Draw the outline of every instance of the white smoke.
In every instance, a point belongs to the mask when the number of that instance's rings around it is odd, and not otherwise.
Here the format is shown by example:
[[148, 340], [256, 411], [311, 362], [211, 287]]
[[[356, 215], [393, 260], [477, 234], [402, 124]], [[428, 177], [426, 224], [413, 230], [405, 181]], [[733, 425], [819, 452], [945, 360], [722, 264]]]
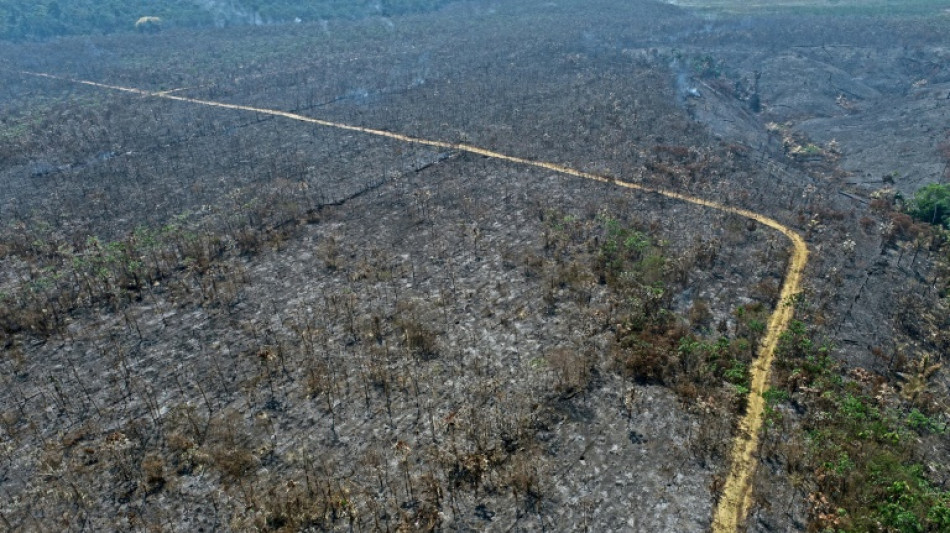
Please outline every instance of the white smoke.
[[430, 75], [430, 65], [431, 61], [429, 52], [425, 52], [418, 58], [413, 79], [410, 84], [410, 88], [418, 87], [425, 84]]
[[670, 69], [676, 73], [676, 89], [679, 97], [683, 102], [688, 98], [701, 98], [702, 96], [700, 91], [692, 82], [686, 68], [682, 64], [677, 57], [670, 63]]

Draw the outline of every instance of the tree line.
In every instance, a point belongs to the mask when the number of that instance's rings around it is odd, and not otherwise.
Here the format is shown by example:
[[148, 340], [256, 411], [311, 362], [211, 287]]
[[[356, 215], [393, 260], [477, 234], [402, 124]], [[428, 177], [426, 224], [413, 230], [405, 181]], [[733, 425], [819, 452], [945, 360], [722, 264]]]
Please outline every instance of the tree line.
[[375, 1], [321, 0], [310, 2], [295, 2], [291, 0], [276, 0], [264, 2], [259, 0], [166, 0], [159, 2], [144, 0], [10, 0], [0, 4], [0, 40], [40, 40], [69, 35], [90, 35], [134, 31], [136, 21], [145, 16], [160, 18], [164, 27], [205, 27], [231, 25], [284, 23], [298, 21], [302, 22], [340, 18], [353, 19], [375, 16], [388, 16], [431, 11], [458, 0], [379, 0]]

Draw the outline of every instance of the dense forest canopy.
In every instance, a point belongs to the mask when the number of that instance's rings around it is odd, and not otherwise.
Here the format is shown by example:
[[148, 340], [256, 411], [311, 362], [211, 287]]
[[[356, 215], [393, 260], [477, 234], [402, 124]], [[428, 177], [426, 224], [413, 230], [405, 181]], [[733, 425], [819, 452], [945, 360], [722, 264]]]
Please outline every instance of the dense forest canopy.
[[163, 26], [181, 26], [194, 27], [251, 24], [265, 24], [337, 18], [357, 18], [375, 15], [385, 16], [434, 10], [455, 0], [322, 0], [305, 2], [290, 0], [163, 0], [159, 1], [139, 0], [11, 0], [0, 3], [0, 40], [37, 40], [66, 35], [99, 34], [134, 30], [136, 21], [143, 16], [161, 17]]

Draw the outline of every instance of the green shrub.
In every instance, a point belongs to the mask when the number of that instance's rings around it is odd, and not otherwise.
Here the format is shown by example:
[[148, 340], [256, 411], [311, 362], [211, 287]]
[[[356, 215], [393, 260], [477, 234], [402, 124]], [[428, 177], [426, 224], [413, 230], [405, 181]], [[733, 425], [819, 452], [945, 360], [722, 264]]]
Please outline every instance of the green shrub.
[[946, 431], [946, 424], [927, 416], [915, 408], [908, 414], [906, 422], [907, 426], [920, 433], [932, 433], [941, 434]]
[[910, 207], [910, 214], [916, 219], [933, 224], [950, 228], [950, 184], [930, 184], [918, 190]]
[[931, 507], [927, 516], [928, 521], [940, 531], [950, 531], [950, 493], [945, 493], [943, 496], [943, 501]]
[[[829, 348], [814, 340], [803, 322], [794, 320], [782, 337], [777, 355], [779, 374], [786, 372], [782, 388], [771, 388], [763, 395], [769, 404], [789, 398], [801, 412], [802, 440], [807, 451], [791, 448], [800, 459], [797, 472], [812, 479], [818, 499], [827, 498], [827, 505], [816, 508], [809, 529], [814, 531], [927, 533], [950, 531], [950, 495], [937, 480], [928, 479], [928, 471], [915, 434], [941, 434], [946, 431], [946, 424], [941, 417], [931, 417], [917, 409], [906, 411], [893, 408], [878, 398], [871, 384], [846, 379], [842, 368], [831, 356]], [[773, 424], [780, 431], [785, 426]]]

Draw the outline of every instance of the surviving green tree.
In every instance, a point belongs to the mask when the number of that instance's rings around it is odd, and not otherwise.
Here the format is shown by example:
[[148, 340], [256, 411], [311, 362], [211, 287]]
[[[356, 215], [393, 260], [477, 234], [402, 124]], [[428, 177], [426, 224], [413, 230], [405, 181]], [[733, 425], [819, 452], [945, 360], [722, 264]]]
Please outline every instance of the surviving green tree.
[[941, 225], [946, 228], [950, 228], [950, 184], [930, 184], [918, 190], [910, 207], [910, 214], [916, 219], [936, 225]]

